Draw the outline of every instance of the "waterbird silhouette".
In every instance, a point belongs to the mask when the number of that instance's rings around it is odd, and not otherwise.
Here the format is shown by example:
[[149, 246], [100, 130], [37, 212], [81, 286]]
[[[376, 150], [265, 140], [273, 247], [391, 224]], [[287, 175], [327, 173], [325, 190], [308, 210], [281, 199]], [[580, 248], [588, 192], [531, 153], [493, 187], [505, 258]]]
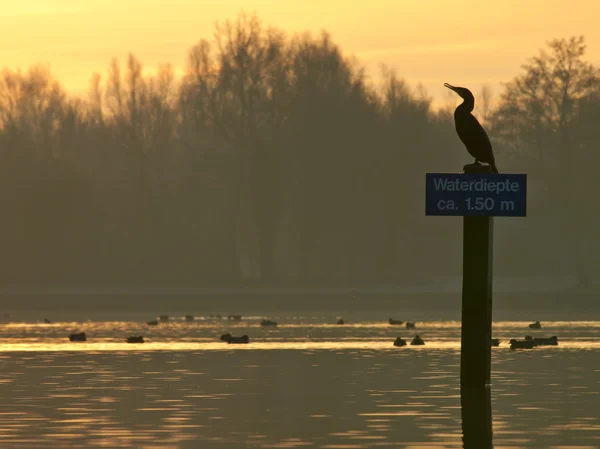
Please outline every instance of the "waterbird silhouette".
[[527, 340], [519, 341], [515, 339], [511, 339], [510, 342], [510, 349], [514, 350], [517, 349], [531, 349], [537, 345], [536, 341], [532, 339], [531, 340]]
[[400, 337], [397, 337], [393, 344], [394, 346], [399, 347], [406, 346], [407, 344], [405, 340]]
[[534, 342], [537, 346], [545, 346], [549, 345], [556, 346], [558, 345], [558, 340], [557, 336], [552, 336], [548, 338], [540, 337], [535, 337], [535, 338], [529, 335], [527, 335], [526, 337], [525, 335], [525, 340], [529, 341], [530, 340]]
[[81, 333], [73, 333], [69, 335], [69, 340], [72, 342], [85, 342], [87, 339], [87, 337], [85, 333], [83, 332], [79, 332]]
[[229, 333], [226, 333], [221, 336], [220, 340], [227, 342], [229, 344], [245, 344], [249, 343], [249, 337], [246, 335], [240, 336], [242, 337], [237, 336], [233, 336]]
[[221, 334], [220, 340], [223, 341], [229, 341], [232, 337], [231, 333], [227, 333], [222, 335]]
[[232, 336], [228, 341], [229, 344], [245, 344], [249, 343], [249, 337], [246, 335], [244, 335], [240, 337], [234, 336]]
[[418, 335], [415, 335], [415, 336], [411, 342], [410, 344], [413, 345], [425, 345], [425, 343], [423, 339]]
[[466, 147], [469, 154], [475, 158], [475, 165], [480, 165], [481, 162], [489, 163], [494, 173], [498, 173], [490, 140], [487, 134], [477, 119], [472, 114], [474, 107], [474, 97], [470, 90], [466, 88], [453, 86], [444, 82], [444, 86], [456, 92], [464, 101], [456, 109], [454, 113], [454, 118], [456, 131], [460, 139]]
[[126, 338], [126, 342], [129, 343], [144, 343], [144, 341], [143, 336], [139, 335], [141, 336], [130, 336]]
[[535, 340], [539, 346], [549, 346], [547, 345], [554, 346], [558, 346], [558, 340], [556, 336], [553, 336], [549, 338], [535, 338]]

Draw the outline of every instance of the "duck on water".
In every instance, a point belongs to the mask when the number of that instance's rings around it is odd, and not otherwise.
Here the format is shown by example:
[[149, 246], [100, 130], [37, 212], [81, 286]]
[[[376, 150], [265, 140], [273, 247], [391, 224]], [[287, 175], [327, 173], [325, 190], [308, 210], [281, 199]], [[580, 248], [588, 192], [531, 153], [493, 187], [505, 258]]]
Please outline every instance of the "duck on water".
[[227, 342], [229, 344], [245, 344], [249, 343], [249, 337], [246, 335], [241, 336], [237, 337], [238, 336], [232, 336], [230, 333], [226, 333], [221, 336], [220, 340], [223, 341]]
[[85, 342], [87, 339], [85, 332], [82, 332], [78, 333], [73, 333], [69, 335], [69, 340], [72, 342]]
[[418, 335], [415, 335], [415, 336], [412, 340], [410, 344], [413, 345], [425, 345], [425, 343], [423, 339]]
[[129, 343], [144, 343], [144, 341], [143, 336], [139, 335], [141, 336], [130, 336], [126, 338], [126, 342]]
[[400, 337], [397, 337], [393, 344], [394, 346], [399, 347], [406, 346], [407, 344], [405, 340]]
[[526, 337], [525, 335], [525, 340], [529, 341], [530, 340], [534, 341], [536, 345], [541, 346], [545, 346], [550, 345], [554, 346], [558, 345], [558, 340], [557, 336], [552, 336], [548, 338], [539, 337], [535, 337], [535, 338], [529, 335], [527, 335]]
[[511, 339], [510, 342], [510, 349], [514, 350], [517, 349], [531, 349], [536, 346], [537, 346], [536, 342], [533, 340], [525, 340], [519, 341], [515, 339]]

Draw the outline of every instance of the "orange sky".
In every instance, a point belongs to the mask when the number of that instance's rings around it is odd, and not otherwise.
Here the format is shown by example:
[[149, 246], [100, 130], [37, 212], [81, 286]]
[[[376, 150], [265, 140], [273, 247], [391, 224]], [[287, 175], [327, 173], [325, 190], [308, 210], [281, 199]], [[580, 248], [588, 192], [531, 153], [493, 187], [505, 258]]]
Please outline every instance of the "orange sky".
[[444, 100], [443, 82], [467, 86], [477, 91], [484, 82], [495, 88], [517, 74], [521, 64], [552, 38], [584, 34], [588, 43], [587, 59], [600, 66], [600, 0], [505, 0], [498, 2], [483, 0], [446, 1], [436, 0], [371, 0], [362, 2], [347, 0], [18, 0], [3, 0], [0, 12], [0, 60], [3, 67], [24, 68], [37, 62], [47, 63], [55, 77], [69, 90], [80, 93], [87, 89], [93, 71], [105, 73], [111, 57], [116, 56], [123, 60], [130, 51], [140, 58], [146, 68], [152, 69], [162, 62], [170, 62], [177, 68], [184, 64], [187, 49], [201, 38], [212, 38], [216, 21], [235, 18], [241, 11], [256, 14], [264, 23], [290, 32], [327, 30], [346, 53], [355, 55], [367, 68], [370, 75], [376, 80], [381, 62], [395, 69], [414, 86], [420, 81], [436, 100]]

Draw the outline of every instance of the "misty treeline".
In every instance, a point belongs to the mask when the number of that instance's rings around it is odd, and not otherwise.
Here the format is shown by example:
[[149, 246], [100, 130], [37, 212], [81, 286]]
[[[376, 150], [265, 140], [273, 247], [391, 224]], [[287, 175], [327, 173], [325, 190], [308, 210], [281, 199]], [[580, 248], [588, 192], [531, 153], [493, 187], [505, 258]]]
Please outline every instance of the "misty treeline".
[[[218, 26], [213, 41], [202, 40], [189, 50], [183, 75], [177, 78], [171, 65], [162, 66], [152, 75], [144, 75], [142, 62], [132, 55], [122, 64], [113, 59], [105, 75], [93, 75], [87, 98], [70, 97], [44, 66], [36, 66], [25, 72], [5, 69], [0, 78], [0, 192], [2, 208], [2, 285], [196, 285], [247, 283], [361, 284], [460, 274], [461, 219], [424, 217], [424, 173], [459, 170], [471, 160], [454, 132], [451, 107], [435, 110], [425, 92], [412, 89], [392, 71], [382, 69], [383, 83], [372, 83], [357, 62], [345, 56], [327, 34], [290, 36], [262, 25], [256, 17], [242, 16]], [[499, 170], [530, 173], [530, 218], [497, 223], [497, 268], [507, 274], [541, 274], [572, 267], [582, 282], [598, 263], [591, 249], [598, 224], [597, 138], [600, 109], [597, 69], [583, 61], [584, 41], [575, 38], [555, 41], [524, 67], [523, 73], [509, 83], [492, 108], [486, 90], [482, 104], [476, 91], [476, 109], [493, 139]]]

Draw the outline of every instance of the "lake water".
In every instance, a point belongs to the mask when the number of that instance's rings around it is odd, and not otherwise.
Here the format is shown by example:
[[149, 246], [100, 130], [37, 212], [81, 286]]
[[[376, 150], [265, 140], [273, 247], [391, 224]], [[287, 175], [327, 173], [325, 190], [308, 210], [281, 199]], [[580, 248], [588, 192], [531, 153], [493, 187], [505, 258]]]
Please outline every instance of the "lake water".
[[[0, 448], [304, 448], [354, 449], [381, 448], [463, 448], [459, 378], [460, 346], [460, 323], [455, 321], [419, 321], [415, 331], [383, 322], [351, 322], [339, 327], [331, 317], [309, 316], [274, 316], [280, 325], [275, 328], [260, 328], [260, 317], [249, 317], [240, 323], [199, 317], [188, 323], [179, 316], [153, 327], [141, 322], [0, 323]], [[501, 340], [501, 346], [493, 349], [491, 398], [494, 448], [600, 448], [600, 325], [599, 321], [543, 322], [542, 330], [530, 330], [526, 321], [495, 322], [493, 336]], [[510, 351], [507, 340], [527, 336], [559, 336], [559, 346], [538, 347], [528, 351]], [[395, 348], [392, 343], [397, 335], [409, 340], [418, 332], [426, 342], [426, 346]], [[229, 345], [218, 340], [220, 335], [228, 331], [235, 335], [250, 335], [249, 345]], [[69, 343], [67, 335], [76, 331], [87, 332], [88, 342]], [[124, 338], [131, 335], [144, 335], [145, 344], [126, 344]]]

